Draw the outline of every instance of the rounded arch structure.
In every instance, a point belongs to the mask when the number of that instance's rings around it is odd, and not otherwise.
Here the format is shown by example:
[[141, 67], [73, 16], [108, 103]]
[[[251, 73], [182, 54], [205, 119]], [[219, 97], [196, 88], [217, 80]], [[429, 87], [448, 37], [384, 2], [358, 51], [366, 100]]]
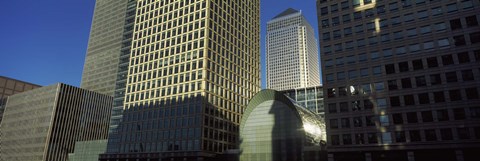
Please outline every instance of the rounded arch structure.
[[304, 147], [309, 146], [320, 146], [320, 142], [325, 141], [325, 124], [317, 115], [301, 106], [291, 99], [286, 96], [281, 92], [269, 89], [265, 89], [256, 94], [250, 101], [243, 115], [240, 126], [240, 160], [258, 161], [279, 160], [304, 160]]

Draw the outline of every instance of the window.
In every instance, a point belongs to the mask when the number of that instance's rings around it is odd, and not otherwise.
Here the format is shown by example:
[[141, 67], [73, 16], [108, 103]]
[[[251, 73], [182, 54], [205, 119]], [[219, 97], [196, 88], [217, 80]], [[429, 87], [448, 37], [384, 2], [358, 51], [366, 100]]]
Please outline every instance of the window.
[[416, 84], [417, 87], [421, 87], [426, 86], [426, 81], [425, 76], [417, 76], [416, 78], [415, 76]]
[[388, 88], [390, 91], [397, 90], [398, 89], [397, 82], [396, 80], [389, 80], [388, 83]]
[[333, 30], [333, 35], [334, 39], [340, 38], [341, 36], [341, 31], [339, 30], [335, 30], [334, 32]]
[[330, 129], [337, 129], [338, 127], [338, 120], [336, 119], [330, 119]]
[[433, 116], [431, 111], [422, 111], [421, 113], [422, 117], [422, 121], [425, 122], [433, 122]]
[[362, 62], [367, 61], [367, 57], [366, 53], [363, 53], [358, 55], [359, 62]]
[[423, 63], [421, 59], [416, 59], [418, 60], [414, 60], [413, 59], [412, 64], [414, 70], [419, 70], [423, 69]]
[[460, 140], [463, 140], [470, 139], [470, 132], [468, 128], [457, 128], [457, 134]]
[[391, 144], [392, 142], [391, 133], [389, 132], [383, 132], [382, 135], [382, 143], [385, 144]]
[[335, 88], [331, 88], [327, 89], [327, 94], [328, 98], [332, 98], [335, 97], [336, 93]]
[[352, 6], [354, 6], [355, 7], [360, 5], [360, 0], [352, 0]]
[[[346, 28], [344, 28], [344, 35], [347, 36], [351, 35], [352, 33], [352, 28], [350, 27]], [[353, 45], [352, 44], [352, 46], [353, 46]]]
[[455, 20], [450, 20], [450, 24], [451, 30], [455, 30], [463, 28], [462, 27], [461, 20], [459, 19], [453, 19]]
[[416, 28], [411, 28], [413, 29], [407, 29], [406, 32], [408, 37], [412, 37], [417, 35]]
[[372, 109], [373, 107], [373, 103], [369, 100], [367, 99], [363, 101], [364, 103], [364, 108], [367, 109]]
[[341, 2], [341, 6], [342, 10], [348, 9], [349, 8], [349, 4], [348, 1], [343, 1], [345, 2]]
[[431, 76], [430, 74], [430, 79], [431, 85], [437, 85], [442, 83], [441, 79], [440, 74], [432, 74]]
[[411, 130], [410, 132], [409, 130], [410, 137], [410, 141], [413, 142], [417, 142], [421, 141], [421, 137], [420, 132], [419, 130]]
[[376, 98], [377, 105], [377, 109], [382, 109], [386, 108], [387, 102], [386, 104], [386, 99], [384, 98], [378, 98], [377, 100]]
[[324, 48], [323, 49], [325, 50], [323, 50], [324, 54], [328, 54], [331, 53], [332, 49], [331, 51], [331, 47], [329, 44], [328, 46], [324, 46]]
[[337, 66], [345, 64], [344, 63], [343, 57], [338, 57], [340, 58], [336, 58], [336, 64]]
[[354, 20], [358, 20], [362, 19], [362, 12], [360, 11], [356, 11], [358, 12], [354, 12]]
[[365, 12], [365, 17], [370, 17], [374, 15], [374, 13], [373, 9], [366, 9]]
[[393, 124], [403, 124], [403, 118], [401, 113], [396, 113], [398, 114], [392, 114]]
[[350, 14], [346, 14], [342, 16], [342, 19], [344, 23], [350, 22], [351, 21], [351, 17]]
[[390, 41], [390, 38], [388, 33], [384, 34], [381, 35], [381, 40], [382, 42], [386, 42]]
[[457, 35], [459, 36], [455, 36], [453, 37], [455, 46], [461, 46], [466, 45], [466, 43], [465, 39], [463, 35]]
[[373, 51], [369, 54], [371, 55], [371, 60], [375, 60], [379, 58], [380, 58], [378, 51]]
[[358, 77], [358, 72], [355, 70], [351, 70], [348, 72], [349, 78], [349, 79], [353, 79]]
[[470, 111], [469, 114], [470, 112], [470, 117], [475, 119], [480, 118], [480, 107], [470, 107]]
[[337, 113], [337, 110], [336, 103], [330, 103], [329, 105], [328, 103], [328, 107], [329, 113]]
[[392, 26], [395, 26], [401, 24], [402, 21], [401, 20], [399, 16], [396, 16], [391, 18], [391, 22]]
[[354, 48], [354, 44], [353, 41], [349, 41], [345, 42], [345, 48], [348, 49], [353, 49]]
[[344, 128], [350, 128], [350, 119], [348, 118], [342, 118], [341, 121], [341, 127]]
[[324, 16], [322, 15], [327, 15], [328, 13], [328, 7], [324, 7], [320, 9], [321, 11], [321, 15]]
[[378, 82], [374, 83], [374, 85], [376, 92], [380, 92], [384, 90], [384, 86], [383, 82]]
[[435, 104], [436, 103], [438, 103], [445, 102], [445, 98], [444, 93], [443, 91], [438, 91], [440, 92], [435, 92], [433, 93], [434, 97]]
[[443, 31], [447, 29], [445, 28], [447, 28], [445, 23], [438, 23], [434, 25], [436, 26], [435, 27], [436, 31]]
[[424, 50], [426, 50], [433, 49], [434, 45], [435, 44], [431, 41], [427, 42], [424, 42], [423, 45]]
[[[377, 37], [375, 36], [370, 37], [368, 38], [369, 44], [370, 45], [378, 44], [377, 43]], [[377, 54], [378, 56], [378, 53]]]
[[442, 140], [453, 140], [453, 136], [452, 131], [450, 128], [446, 128], [444, 129], [440, 129], [441, 136]]
[[463, 120], [467, 117], [466, 116], [464, 108], [455, 108], [454, 110], [453, 108], [453, 113], [455, 121], [456, 120]]
[[480, 50], [476, 50], [475, 52], [474, 50], [474, 56], [476, 61], [479, 62], [480, 62]]
[[466, 21], [467, 27], [471, 27], [478, 26], [478, 24], [479, 24], [476, 16], [474, 15], [472, 16], [470, 16], [466, 17]]
[[361, 47], [365, 46], [365, 39], [357, 39], [357, 47]]
[[327, 82], [333, 82], [334, 80], [334, 75], [332, 74], [327, 74], [326, 77]]
[[396, 131], [395, 134], [395, 141], [399, 143], [404, 142], [406, 142], [405, 132], [403, 131]]
[[426, 59], [427, 61], [427, 65], [429, 68], [438, 67], [438, 64], [437, 57], [431, 57]]
[[413, 95], [404, 95], [404, 102], [406, 106], [410, 105], [414, 105], [415, 104], [414, 97]]
[[393, 64], [389, 64], [385, 65], [385, 68], [386, 74], [391, 74], [395, 73], [395, 65]]
[[475, 88], [466, 88], [465, 90], [467, 98], [468, 99], [477, 99], [479, 98], [477, 88], [473, 87]]
[[447, 83], [457, 82], [458, 81], [456, 72], [449, 72], [445, 73]]
[[406, 51], [405, 47], [401, 46], [403, 47], [397, 47], [396, 49], [396, 53], [397, 55], [401, 55], [406, 53]]
[[452, 55], [443, 55], [442, 58], [442, 62], [444, 66], [445, 66], [449, 65], [454, 64], [453, 57]]
[[324, 41], [330, 40], [330, 32], [323, 33], [323, 37], [322, 35]]
[[330, 6], [331, 10], [332, 14], [333, 13], [338, 11], [338, 4], [335, 4]]
[[393, 33], [394, 37], [395, 40], [402, 39], [403, 38], [403, 34], [402, 31], [398, 31]]
[[332, 26], [335, 26], [340, 24], [340, 22], [339, 17], [333, 17], [332, 20]]
[[342, 51], [343, 47], [342, 49], [342, 44], [340, 43], [336, 44], [334, 46], [336, 52]]
[[405, 78], [401, 79], [401, 81], [403, 90], [404, 89], [408, 88], [412, 88], [412, 84], [410, 78]]
[[340, 143], [339, 135], [331, 135], [331, 138], [332, 142], [331, 140], [332, 145], [339, 145]]
[[459, 63], [466, 63], [470, 62], [470, 60], [468, 52], [461, 52], [463, 53], [458, 53], [457, 56]]
[[420, 33], [422, 34], [426, 34], [431, 32], [431, 28], [428, 24], [428, 26], [422, 26], [420, 29]]
[[428, 18], [428, 14], [427, 10], [421, 10], [423, 11], [418, 11], [417, 13], [418, 19], [423, 19]]
[[350, 56], [345, 57], [346, 61], [347, 64], [351, 64], [355, 63], [356, 59], [354, 55], [350, 55]]
[[339, 103], [340, 107], [340, 112], [348, 112], [348, 103], [346, 102], [341, 102]]
[[364, 4], [368, 4], [372, 3], [372, 0], [364, 0]]
[[448, 111], [446, 110], [437, 110], [436, 113], [437, 113], [437, 117], [438, 121], [447, 121], [449, 120]]
[[469, 9], [473, 8], [473, 4], [472, 0], [464, 0], [463, 2], [462, 0], [462, 5], [463, 9]]
[[480, 32], [477, 32], [469, 34], [471, 43], [473, 44], [478, 43], [480, 42]]
[[325, 19], [321, 21], [322, 23], [322, 28], [330, 27], [329, 26], [329, 19]]
[[364, 140], [364, 135], [361, 133], [357, 133], [359, 134], [355, 134], [355, 140], [356, 144], [364, 144], [365, 143]]
[[404, 22], [409, 22], [414, 20], [414, 16], [413, 13], [408, 13], [410, 14], [406, 14], [402, 17], [404, 18]]
[[356, 33], [362, 33], [363, 31], [363, 25], [361, 24], [356, 26], [355, 25], [355, 29], [354, 27]]
[[431, 9], [432, 11], [432, 16], [436, 16], [441, 15], [443, 11], [442, 12], [442, 7], [435, 7]]
[[464, 81], [470, 81], [474, 80], [474, 77], [473, 72], [470, 68], [469, 70], [463, 70], [461, 71], [462, 75], [463, 82]]
[[364, 68], [360, 69], [360, 74], [363, 78], [364, 77], [369, 75], [368, 70], [368, 68]]
[[426, 104], [430, 103], [430, 101], [428, 93], [420, 93], [422, 94], [418, 94], [418, 99], [420, 104]]
[[400, 62], [399, 65], [399, 71], [401, 72], [405, 72], [409, 71], [409, 69], [408, 62]]
[[396, 107], [400, 106], [400, 98], [397, 96], [393, 97], [390, 97], [390, 104], [392, 107]]
[[372, 68], [373, 74], [374, 75], [380, 75], [381, 73], [381, 67], [380, 66], [376, 66]]
[[389, 4], [389, 9], [390, 11], [394, 11], [398, 10], [398, 3], [396, 2], [392, 3]]
[[461, 95], [460, 90], [449, 90], [449, 94], [451, 102], [452, 101], [457, 101], [461, 100]]
[[418, 123], [418, 119], [417, 114], [416, 112], [408, 112], [407, 115], [407, 122], [410, 123]]
[[348, 145], [352, 144], [352, 141], [351, 134], [343, 134], [342, 137], [343, 145]]
[[449, 46], [450, 44], [449, 40], [446, 38], [444, 39], [442, 39], [438, 40], [438, 46], [441, 47]]
[[379, 6], [376, 7], [377, 14], [381, 14], [385, 13], [385, 6], [383, 5]]
[[385, 57], [389, 57], [393, 55], [392, 50], [393, 49], [384, 49], [383, 52], [383, 56]]
[[375, 126], [375, 121], [374, 116], [366, 116], [366, 125], [369, 126]]
[[449, 13], [454, 12], [458, 10], [457, 5], [456, 3], [450, 3], [452, 4], [447, 4], [446, 8], [447, 6], [447, 12]]
[[368, 133], [367, 136], [368, 143], [373, 144], [378, 143], [378, 141], [377, 134], [375, 133]]
[[345, 78], [345, 73], [343, 72], [337, 72], [337, 80], [344, 80]]
[[354, 126], [355, 127], [362, 127], [362, 121], [361, 117], [355, 117], [353, 118]]

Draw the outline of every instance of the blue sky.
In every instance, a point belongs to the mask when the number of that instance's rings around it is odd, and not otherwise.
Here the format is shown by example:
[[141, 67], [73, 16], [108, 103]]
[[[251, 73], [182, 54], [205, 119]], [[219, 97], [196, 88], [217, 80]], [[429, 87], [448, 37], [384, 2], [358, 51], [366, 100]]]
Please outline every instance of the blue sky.
[[[17, 79], [41, 85], [49, 85], [57, 82], [61, 82], [77, 86], [81, 85], [80, 84], [90, 28], [95, 2], [95, 0], [2, 0], [0, 3], [0, 35], [0, 75]], [[261, 0], [261, 32], [262, 74], [262, 87], [265, 83], [264, 52], [266, 22], [276, 15], [290, 7], [301, 11], [318, 33], [315, 4], [315, 0]]]

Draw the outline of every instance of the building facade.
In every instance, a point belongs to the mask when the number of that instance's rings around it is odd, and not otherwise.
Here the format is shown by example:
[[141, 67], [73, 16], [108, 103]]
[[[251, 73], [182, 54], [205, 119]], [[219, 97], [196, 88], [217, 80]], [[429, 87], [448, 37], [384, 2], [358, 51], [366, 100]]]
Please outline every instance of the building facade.
[[300, 11], [289, 8], [272, 19], [267, 22], [266, 47], [266, 63], [267, 89], [284, 90], [316, 86], [320, 85], [318, 54], [318, 45], [313, 28], [311, 26]]
[[68, 161], [68, 153], [72, 153], [76, 141], [80, 141], [100, 139], [106, 139], [108, 134], [108, 123], [111, 110], [112, 97], [59, 83], [10, 96], [7, 101], [3, 121], [0, 125], [0, 144], [2, 145], [0, 149], [0, 161]]
[[42, 86], [34, 84], [6, 77], [2, 76], [0, 76], [0, 124], [2, 121], [3, 113], [5, 108], [6, 100], [7, 102], [7, 97], [12, 95], [37, 88]]
[[447, 160], [468, 161], [477, 160], [480, 146], [480, 102], [479, 98], [480, 76], [480, 28], [479, 24], [480, 2], [476, 0], [450, 1], [432, 0], [357, 0], [349, 1], [317, 0], [317, 7], [320, 35], [323, 81], [325, 96], [329, 159], [336, 161], [357, 159], [370, 161], [389, 160]]
[[323, 90], [322, 86], [313, 86], [315, 87], [298, 88], [289, 90], [281, 91], [282, 92], [289, 97], [299, 104], [318, 115], [319, 117], [323, 119], [325, 114], [324, 104], [323, 99], [324, 101], [323, 94]]
[[104, 153], [106, 151], [107, 147], [107, 139], [102, 139], [104, 140], [97, 140], [79, 141], [75, 143], [74, 152], [75, 153], [70, 153], [68, 156], [69, 160], [67, 161], [98, 161], [99, 155]]
[[249, 103], [242, 119], [240, 126], [240, 136], [242, 141], [240, 144], [240, 161], [254, 161], [303, 160], [326, 160], [326, 155], [321, 153], [323, 144], [325, 140], [325, 123], [319, 120], [317, 115], [298, 104], [294, 100], [287, 97], [282, 92], [268, 89], [261, 91], [255, 95]]
[[251, 97], [260, 90], [259, 1], [215, 1], [211, 0], [195, 1], [191, 0], [183, 1], [158, 1], [140, 0], [135, 2], [136, 6], [130, 55], [123, 110], [117, 126], [117, 130], [110, 134], [106, 153], [100, 156], [100, 160], [132, 159], [151, 159], [180, 158], [190, 160], [205, 159], [237, 146], [238, 131], [241, 115]]

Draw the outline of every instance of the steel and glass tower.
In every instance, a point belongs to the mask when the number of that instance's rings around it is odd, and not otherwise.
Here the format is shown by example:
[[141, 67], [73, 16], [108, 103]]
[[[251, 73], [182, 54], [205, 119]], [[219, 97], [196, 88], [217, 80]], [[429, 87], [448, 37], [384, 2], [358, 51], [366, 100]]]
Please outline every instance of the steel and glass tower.
[[118, 120], [117, 130], [110, 134], [107, 152], [101, 156], [100, 160], [107, 160], [145, 158], [153, 159], [170, 158], [199, 159], [211, 157], [228, 149], [235, 149], [238, 144], [238, 128], [243, 111], [249, 100], [254, 94], [260, 90], [259, 1], [223, 1], [205, 0], [167, 1], [137, 0], [129, 55], [123, 111]]
[[266, 49], [267, 88], [278, 90], [286, 90], [316, 86], [320, 86], [318, 50], [318, 45], [313, 28], [311, 26], [300, 11], [289, 8], [276, 16], [271, 20], [267, 24]]

